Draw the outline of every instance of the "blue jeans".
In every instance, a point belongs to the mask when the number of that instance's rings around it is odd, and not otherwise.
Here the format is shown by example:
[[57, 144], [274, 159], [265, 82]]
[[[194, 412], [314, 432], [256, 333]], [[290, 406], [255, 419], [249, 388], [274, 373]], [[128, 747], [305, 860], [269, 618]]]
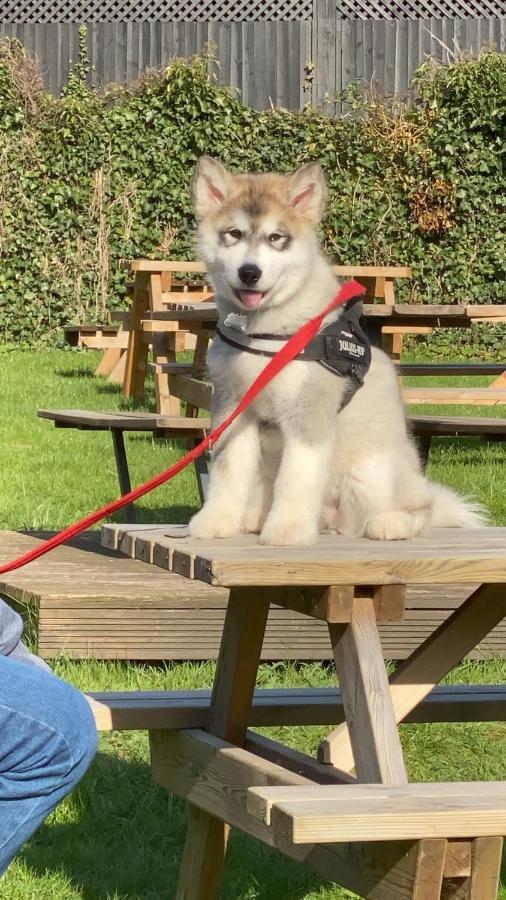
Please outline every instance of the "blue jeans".
[[0, 656], [0, 877], [18, 850], [34, 832], [58, 803], [82, 778], [94, 757], [97, 747], [97, 734], [93, 716], [86, 700], [76, 689], [43, 670]]

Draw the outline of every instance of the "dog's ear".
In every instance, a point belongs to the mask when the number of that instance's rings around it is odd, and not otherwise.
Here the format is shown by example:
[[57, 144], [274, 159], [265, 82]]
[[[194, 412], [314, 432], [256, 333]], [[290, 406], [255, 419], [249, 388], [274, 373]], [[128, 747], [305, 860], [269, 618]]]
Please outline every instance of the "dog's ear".
[[192, 188], [196, 215], [199, 219], [216, 212], [223, 203], [231, 188], [233, 176], [220, 162], [210, 157], [202, 156], [197, 164], [194, 175]]
[[321, 166], [317, 163], [308, 163], [297, 170], [289, 179], [289, 192], [290, 202], [296, 211], [313, 225], [317, 225], [321, 219], [327, 196], [327, 188], [325, 178]]

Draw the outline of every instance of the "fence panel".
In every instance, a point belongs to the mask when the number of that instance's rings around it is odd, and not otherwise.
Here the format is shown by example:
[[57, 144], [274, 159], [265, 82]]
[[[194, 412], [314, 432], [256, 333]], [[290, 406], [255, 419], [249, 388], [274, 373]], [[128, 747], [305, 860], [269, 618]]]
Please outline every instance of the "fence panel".
[[[216, 45], [222, 82], [239, 89], [245, 102], [260, 110], [275, 104], [297, 109], [310, 99], [318, 105], [352, 81], [374, 82], [389, 92], [406, 92], [414, 70], [429, 54], [444, 62], [462, 50], [478, 50], [489, 42], [504, 53], [506, 49], [506, 18], [413, 19], [377, 19], [341, 18], [335, 0], [314, 0], [313, 19], [248, 21], [93, 22], [88, 25], [88, 50], [92, 67], [92, 80], [97, 86], [134, 79], [148, 67], [161, 67], [176, 56], [190, 56], [203, 50], [210, 40]], [[38, 57], [49, 90], [57, 94], [67, 80], [70, 62], [78, 59], [79, 24], [70, 23], [5, 23], [0, 23], [0, 35], [18, 38], [29, 51]], [[313, 74], [309, 71], [309, 91], [305, 82], [307, 64], [314, 64]]]

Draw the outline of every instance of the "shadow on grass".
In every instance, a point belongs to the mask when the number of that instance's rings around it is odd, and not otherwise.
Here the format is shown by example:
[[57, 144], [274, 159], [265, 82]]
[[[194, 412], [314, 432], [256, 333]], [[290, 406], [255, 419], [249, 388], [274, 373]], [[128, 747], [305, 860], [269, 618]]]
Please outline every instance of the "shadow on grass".
[[[42, 878], [48, 873], [60, 873], [68, 878], [83, 900], [107, 900], [112, 896], [127, 900], [171, 900], [175, 897], [178, 872], [184, 841], [186, 818], [186, 804], [152, 784], [148, 766], [139, 761], [101, 753], [80, 786], [54, 816], [52, 822], [42, 827], [21, 854], [32, 875]], [[317, 891], [322, 882], [305, 869], [255, 841], [233, 833], [225, 868], [222, 900], [277, 900], [288, 897], [301, 900], [312, 890]], [[128, 750], [129, 739], [125, 745], [118, 735], [118, 751]], [[138, 734], [133, 741], [141, 740]]]
[[74, 367], [65, 369], [57, 368], [54, 370], [54, 374], [59, 377], [68, 378], [93, 379], [95, 376], [92, 368], [85, 368]]

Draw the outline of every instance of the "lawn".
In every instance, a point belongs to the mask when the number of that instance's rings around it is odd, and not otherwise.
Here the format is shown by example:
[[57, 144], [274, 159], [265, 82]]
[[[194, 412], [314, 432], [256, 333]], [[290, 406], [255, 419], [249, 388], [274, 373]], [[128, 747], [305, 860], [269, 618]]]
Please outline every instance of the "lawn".
[[[138, 733], [115, 733], [102, 737], [99, 756], [87, 777], [24, 849], [1, 882], [1, 900], [169, 900], [174, 897], [185, 824], [185, 805], [150, 783], [146, 735]], [[116, 409], [123, 405], [119, 388], [91, 376], [97, 357], [92, 353], [56, 351], [1, 354], [3, 391], [0, 397], [0, 446], [4, 463], [0, 473], [1, 529], [57, 529], [118, 495], [113, 450], [107, 434], [60, 430], [35, 416], [37, 407]], [[502, 779], [505, 775], [505, 724], [487, 723], [478, 725], [404, 726], [401, 730], [410, 777], [417, 780]], [[353, 895], [325, 883], [294, 863], [235, 832], [231, 841], [222, 896], [226, 900], [342, 900]], [[430, 475], [473, 494], [489, 508], [494, 524], [506, 524], [506, 485], [504, 477], [504, 446], [440, 439], [431, 454]], [[81, 663], [60, 659], [54, 671], [82, 689], [155, 689], [211, 686], [214, 667], [212, 663], [153, 666], [88, 661]], [[184, 521], [198, 502], [193, 472], [188, 471], [141, 502], [142, 521]], [[138, 435], [126, 437], [133, 484], [137, 484], [174, 462], [181, 452], [175, 446]], [[296, 664], [262, 665], [259, 676], [261, 686], [332, 685], [332, 672], [320, 664]], [[462, 664], [448, 679], [460, 683], [505, 682], [506, 661]], [[323, 728], [278, 729], [267, 733], [307, 752], [315, 752]], [[501, 415], [500, 408], [464, 410], [459, 406], [446, 412]]]

